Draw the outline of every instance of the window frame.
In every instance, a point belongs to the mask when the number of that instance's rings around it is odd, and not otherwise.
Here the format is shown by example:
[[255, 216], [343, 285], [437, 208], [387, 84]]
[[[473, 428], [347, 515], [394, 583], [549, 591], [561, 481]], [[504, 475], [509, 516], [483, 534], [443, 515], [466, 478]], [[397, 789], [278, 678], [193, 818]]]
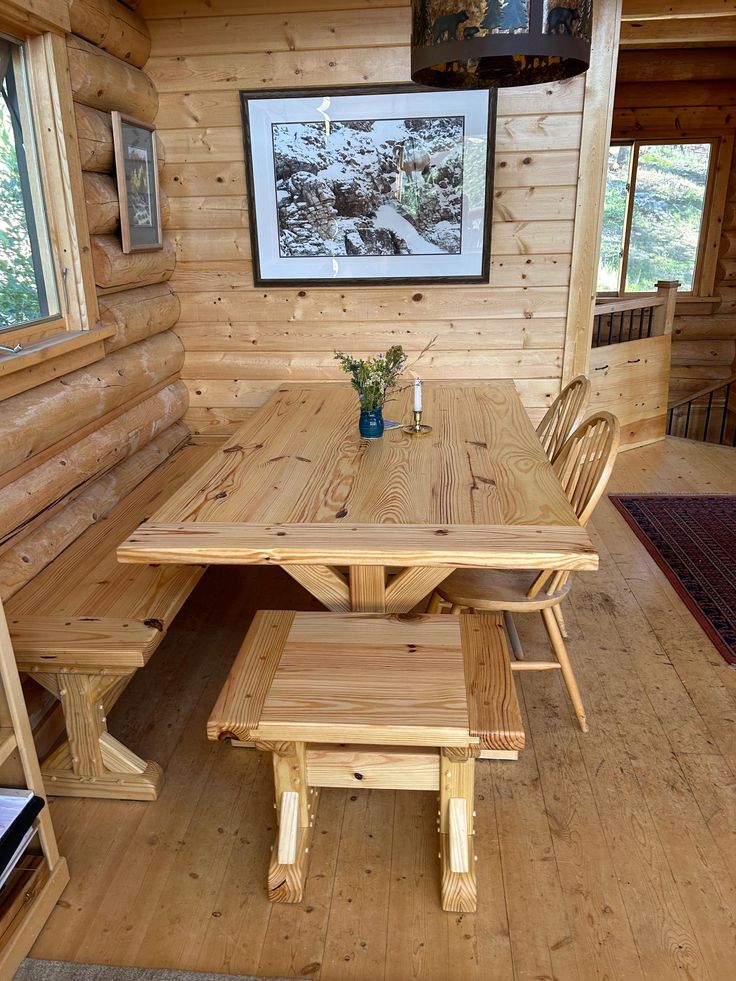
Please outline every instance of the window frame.
[[699, 239], [694, 268], [692, 290], [678, 292], [678, 300], [684, 302], [710, 299], [714, 287], [720, 235], [726, 201], [727, 187], [734, 142], [733, 133], [729, 131], [700, 133], [690, 131], [685, 135], [664, 135], [654, 132], [637, 139], [627, 138], [611, 138], [610, 147], [627, 146], [631, 147], [627, 185], [627, 201], [623, 230], [621, 264], [617, 291], [598, 291], [596, 295], [601, 298], [622, 299], [647, 295], [647, 291], [625, 291], [627, 273], [639, 154], [641, 146], [662, 145], [710, 144], [711, 147]]
[[[52, 250], [47, 207], [40, 166], [35, 123], [32, 113], [26, 61], [23, 42], [3, 32], [13, 47], [11, 55], [12, 83], [8, 87], [8, 94], [19, 119], [19, 125], [24, 138], [21, 147], [15, 139], [16, 154], [32, 255], [32, 259], [41, 308], [53, 308], [52, 312], [28, 321], [0, 329], [0, 343], [11, 334], [54, 324], [62, 318], [60, 291], [61, 284], [60, 271]], [[18, 137], [18, 127], [13, 123], [14, 137]], [[49, 304], [50, 293], [53, 298]]]
[[[103, 340], [114, 333], [114, 325], [100, 323], [80, 158], [76, 140], [76, 124], [65, 35], [70, 31], [66, 0], [43, 0], [39, 12], [30, 12], [24, 0], [5, 0], [0, 16], [0, 32], [18, 41], [22, 48], [29, 107], [34, 129], [38, 169], [45, 208], [51, 259], [55, 268], [59, 316], [9, 328], [0, 333], [0, 344], [17, 350], [0, 350], [0, 380], [13, 373], [46, 362], [45, 372], [53, 377], [51, 362], [58, 358], [74, 359], [74, 368], [93, 362], [104, 356]], [[29, 375], [27, 387], [37, 384]], [[0, 387], [0, 399], [8, 397]]]

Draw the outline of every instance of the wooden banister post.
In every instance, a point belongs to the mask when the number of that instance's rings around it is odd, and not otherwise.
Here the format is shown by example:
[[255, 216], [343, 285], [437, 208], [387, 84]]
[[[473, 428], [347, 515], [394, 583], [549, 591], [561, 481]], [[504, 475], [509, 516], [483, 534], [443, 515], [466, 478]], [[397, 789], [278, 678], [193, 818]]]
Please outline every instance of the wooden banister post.
[[654, 319], [654, 328], [652, 332], [654, 336], [660, 336], [666, 334], [671, 334], [675, 313], [677, 291], [681, 284], [675, 280], [669, 281], [661, 280], [656, 283], [657, 294], [664, 300], [663, 304], [655, 308]]

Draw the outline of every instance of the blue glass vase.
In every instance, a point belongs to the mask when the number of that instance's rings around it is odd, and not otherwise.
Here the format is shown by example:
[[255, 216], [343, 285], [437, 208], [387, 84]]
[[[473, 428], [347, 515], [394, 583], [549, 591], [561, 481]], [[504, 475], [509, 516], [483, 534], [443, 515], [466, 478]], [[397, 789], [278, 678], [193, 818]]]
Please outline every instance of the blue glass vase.
[[361, 437], [368, 439], [376, 439], [382, 437], [384, 430], [384, 422], [382, 412], [382, 407], [370, 410], [361, 410], [359, 420], [359, 430]]

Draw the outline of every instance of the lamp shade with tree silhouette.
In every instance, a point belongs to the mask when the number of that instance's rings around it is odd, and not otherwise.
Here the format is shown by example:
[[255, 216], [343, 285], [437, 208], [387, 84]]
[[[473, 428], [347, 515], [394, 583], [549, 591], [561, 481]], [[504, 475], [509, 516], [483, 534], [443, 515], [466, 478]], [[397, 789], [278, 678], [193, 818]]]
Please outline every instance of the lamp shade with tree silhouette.
[[525, 85], [564, 79], [584, 72], [589, 67], [592, 17], [592, 0], [412, 0], [412, 41], [411, 74], [414, 82], [438, 88], [488, 88]]

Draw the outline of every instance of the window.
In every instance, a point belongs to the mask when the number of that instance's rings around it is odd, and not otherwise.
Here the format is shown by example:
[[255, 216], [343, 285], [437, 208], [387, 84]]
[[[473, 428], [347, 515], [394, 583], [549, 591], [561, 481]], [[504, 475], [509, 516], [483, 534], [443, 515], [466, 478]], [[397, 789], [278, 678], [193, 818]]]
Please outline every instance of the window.
[[0, 34], [0, 331], [32, 323], [57, 315], [59, 310], [55, 279], [50, 253], [23, 62], [23, 52], [20, 44]]
[[598, 286], [598, 292], [620, 294], [652, 291], [657, 280], [680, 280], [682, 292], [698, 293], [705, 218], [715, 146], [713, 141], [693, 142], [635, 142], [611, 145], [609, 153]]

